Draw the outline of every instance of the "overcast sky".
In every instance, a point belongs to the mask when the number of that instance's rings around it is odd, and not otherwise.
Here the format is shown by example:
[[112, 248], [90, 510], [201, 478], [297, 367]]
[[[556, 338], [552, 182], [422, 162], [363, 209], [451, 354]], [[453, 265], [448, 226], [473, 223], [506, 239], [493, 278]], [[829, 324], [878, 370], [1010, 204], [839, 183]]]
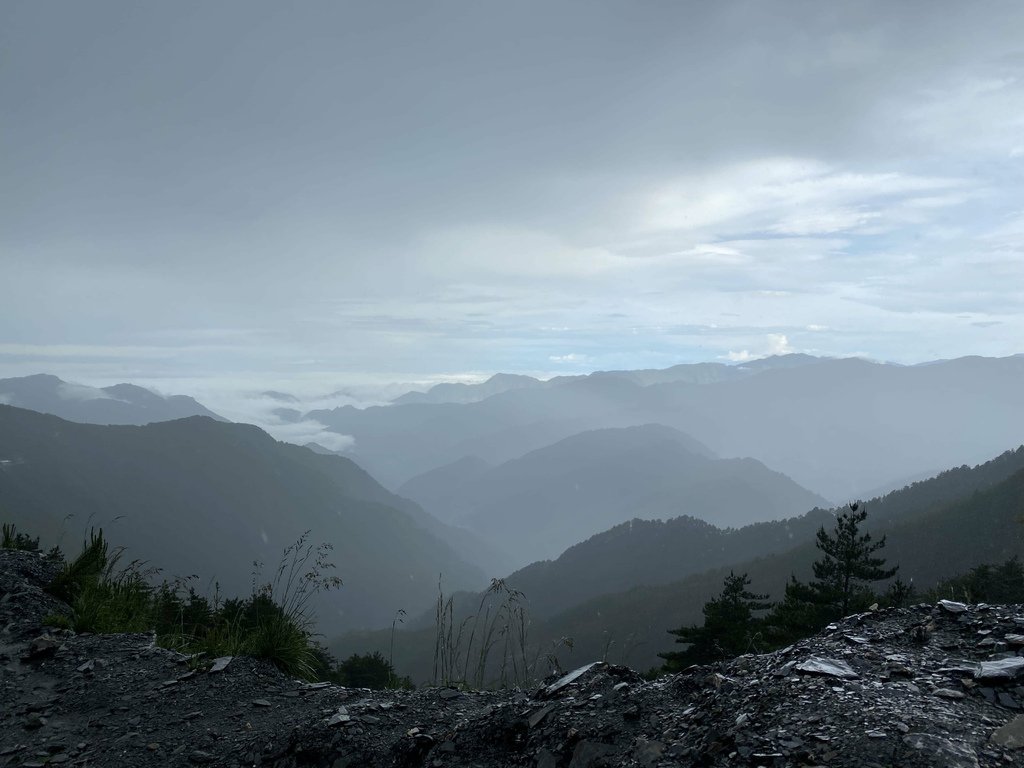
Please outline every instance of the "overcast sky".
[[190, 393], [202, 383], [303, 383], [326, 391], [349, 382], [417, 380], [496, 372], [568, 373], [754, 357], [791, 350], [909, 362], [968, 354], [1005, 355], [1024, 351], [1024, 3], [904, 2], [359, 2], [5, 2], [0, 16], [0, 377], [44, 371], [85, 382], [169, 382], [165, 388]]

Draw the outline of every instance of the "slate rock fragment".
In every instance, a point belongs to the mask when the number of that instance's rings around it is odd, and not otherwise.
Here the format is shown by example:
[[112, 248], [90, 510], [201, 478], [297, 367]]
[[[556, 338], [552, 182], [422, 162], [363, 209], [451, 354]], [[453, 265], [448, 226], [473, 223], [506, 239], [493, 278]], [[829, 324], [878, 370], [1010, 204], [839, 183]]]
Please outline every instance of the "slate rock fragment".
[[806, 659], [796, 664], [794, 668], [798, 671], [806, 673], [847, 679], [853, 679], [859, 676], [850, 666], [847, 662], [840, 660], [815, 656], [810, 656]]
[[1018, 715], [994, 732], [989, 739], [993, 743], [1013, 750], [1024, 749], [1024, 716]]
[[979, 662], [974, 673], [975, 680], [1010, 680], [1024, 674], [1024, 657], [1010, 657], [1008, 658]]
[[979, 768], [979, 764], [977, 754], [974, 749], [965, 744], [955, 742], [949, 739], [925, 733], [910, 733], [903, 737], [904, 744], [918, 753], [918, 757], [926, 758], [928, 765], [937, 768]]

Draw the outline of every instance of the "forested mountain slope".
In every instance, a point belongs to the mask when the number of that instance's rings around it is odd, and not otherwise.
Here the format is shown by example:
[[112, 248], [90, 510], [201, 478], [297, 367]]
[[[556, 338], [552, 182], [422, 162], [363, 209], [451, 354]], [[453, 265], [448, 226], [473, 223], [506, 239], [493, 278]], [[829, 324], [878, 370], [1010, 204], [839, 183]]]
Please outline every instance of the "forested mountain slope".
[[916, 366], [881, 364], [858, 359], [800, 360], [798, 365], [751, 366], [755, 372], [696, 383], [684, 379], [652, 384], [657, 378], [602, 375], [565, 379], [546, 386], [506, 391], [475, 403], [411, 404], [359, 409], [350, 407], [312, 412], [307, 416], [355, 439], [354, 457], [384, 483], [394, 488], [411, 478], [469, 455], [497, 465], [583, 431], [655, 423], [680, 429], [723, 457], [750, 456], [837, 504], [848, 500], [852, 494], [939, 467], [979, 462], [1018, 442], [1024, 430], [1024, 355], [1002, 358], [970, 357]]
[[625, 428], [597, 430], [578, 434], [488, 470], [463, 462], [464, 477], [452, 477], [454, 470], [433, 472], [429, 486], [422, 477], [400, 488], [438, 517], [455, 520], [488, 540], [501, 542], [522, 563], [555, 557], [573, 544], [630, 518], [655, 519], [688, 515], [724, 528], [766, 520], [787, 518], [828, 502], [753, 459], [719, 459], [693, 438], [669, 427], [651, 424]]
[[344, 587], [318, 606], [324, 632], [389, 624], [397, 609], [423, 610], [434, 597], [438, 574], [465, 589], [483, 585], [486, 574], [457, 553], [450, 530], [407, 500], [394, 496], [348, 458], [318, 455], [307, 449], [276, 441], [257, 428], [196, 417], [138, 427], [84, 425], [8, 406], [0, 406], [0, 507], [3, 519], [74, 551], [88, 528], [103, 526], [111, 539], [126, 547], [129, 559], [140, 558], [155, 566], [180, 569], [169, 575], [200, 575], [202, 592], [216, 580], [228, 594], [247, 593], [252, 561], [265, 563], [263, 578], [270, 579], [283, 549], [308, 530], [314, 542], [330, 542]]
[[[816, 510], [800, 518], [752, 526], [735, 531], [717, 531], [689, 519], [624, 524], [573, 547], [555, 561], [533, 564], [507, 577], [508, 584], [526, 594], [534, 619], [530, 636], [542, 654], [561, 638], [572, 638], [577, 659], [608, 657], [643, 668], [661, 663], [656, 657], [673, 643], [667, 629], [701, 621], [703, 603], [720, 592], [723, 578], [731, 571], [750, 573], [755, 589], [778, 600], [789, 577], [809, 578], [811, 563], [819, 556], [812, 539], [818, 526], [831, 527], [831, 512]], [[976, 467], [959, 467], [865, 504], [869, 514], [867, 528], [873, 535], [887, 535], [888, 545], [882, 554], [901, 566], [899, 576], [923, 589], [984, 562], [1000, 562], [1024, 552], [1024, 450], [1023, 446]], [[421, 629], [404, 634], [398, 642], [395, 662], [411, 673], [430, 669], [433, 618], [425, 613], [413, 624]], [[359, 633], [338, 639], [334, 647], [342, 653], [385, 647], [387, 633]], [[472, 613], [481, 595], [462, 595], [456, 600], [457, 612]]]

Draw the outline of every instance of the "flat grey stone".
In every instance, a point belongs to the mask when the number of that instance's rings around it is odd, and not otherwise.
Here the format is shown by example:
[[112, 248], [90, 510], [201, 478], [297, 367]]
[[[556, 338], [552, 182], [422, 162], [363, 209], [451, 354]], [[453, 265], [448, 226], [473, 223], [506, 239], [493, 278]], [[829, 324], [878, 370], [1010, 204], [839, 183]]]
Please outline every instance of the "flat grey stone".
[[213, 663], [209, 671], [211, 673], [219, 673], [224, 671], [233, 659], [231, 655], [214, 659]]
[[930, 764], [936, 768], [979, 768], [978, 756], [973, 749], [965, 744], [957, 743], [947, 739], [929, 734], [917, 733], [910, 733], [903, 737], [903, 742], [910, 748], [918, 751], [920, 755], [929, 759]]
[[1024, 657], [1011, 657], [1008, 658], [982, 662], [978, 664], [974, 674], [975, 679], [984, 680], [1014, 679], [1024, 671]]
[[1024, 716], [1018, 715], [991, 734], [990, 741], [995, 744], [1010, 749], [1024, 749]]
[[573, 671], [565, 675], [547, 687], [544, 692], [548, 695], [551, 695], [574, 682], [595, 667], [602, 666], [605, 662], [592, 662]]
[[815, 674], [848, 679], [858, 678], [858, 674], [844, 661], [822, 657], [812, 656], [796, 664], [794, 668], [798, 671], [810, 674]]

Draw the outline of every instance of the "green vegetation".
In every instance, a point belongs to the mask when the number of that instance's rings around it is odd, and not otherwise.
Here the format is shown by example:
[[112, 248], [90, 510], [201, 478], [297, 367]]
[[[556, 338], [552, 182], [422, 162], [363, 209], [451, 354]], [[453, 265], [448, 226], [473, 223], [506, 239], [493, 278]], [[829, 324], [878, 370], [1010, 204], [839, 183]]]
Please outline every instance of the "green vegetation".
[[347, 687], [379, 689], [398, 688], [410, 690], [414, 687], [408, 677], [397, 678], [393, 668], [379, 651], [364, 655], [354, 654], [336, 666], [326, 677], [332, 681]]
[[[347, 587], [343, 614], [317, 601], [320, 630], [332, 635], [353, 627], [389, 625], [397, 606], [430, 606], [435, 595], [433, 581], [440, 570], [455, 590], [486, 584], [485, 574], [458, 553], [471, 549], [461, 543], [458, 532], [431, 519], [413, 503], [390, 493], [353, 462], [340, 456], [320, 456], [302, 447], [278, 442], [255, 427], [196, 417], [135, 427], [106, 426], [65, 422], [46, 414], [0, 406], [0, 456], [18, 455], [18, 469], [0, 474], [0, 522], [10, 522], [44, 542], [66, 541], [70, 561], [90, 526], [102, 527], [110, 543], [126, 547], [126, 557], [167, 566], [169, 572], [218, 577], [226, 597], [250, 594], [249, 566], [255, 552], [266, 552], [268, 573], [278, 564], [276, 555], [302, 531], [311, 528], [319, 539], [335, 544], [335, 562], [344, 567]], [[274, 549], [264, 549], [263, 532]]]
[[1024, 602], [1024, 567], [1015, 555], [1000, 565], [984, 564], [971, 569], [966, 573], [940, 582], [928, 595], [929, 600], [948, 599], [972, 603], [982, 602], [1012, 604]]
[[50, 623], [80, 632], [107, 633], [156, 631], [159, 644], [199, 658], [233, 655], [248, 655], [269, 660], [285, 672], [308, 680], [330, 677], [332, 660], [315, 642], [309, 602], [319, 592], [340, 587], [341, 580], [330, 573], [334, 566], [329, 561], [330, 545], [315, 547], [308, 542], [308, 531], [284, 551], [279, 567], [270, 581], [261, 584], [257, 565], [250, 597], [208, 600], [186, 584], [188, 580], [154, 586], [151, 578], [157, 573], [137, 561], [121, 566], [122, 548], [111, 551], [102, 530], [92, 530], [78, 557], [66, 562], [48, 587], [48, 591], [71, 606], [71, 615], [50, 616]]
[[16, 525], [5, 523], [0, 530], [2, 534], [2, 540], [0, 540], [0, 548], [27, 551], [37, 551], [39, 548], [39, 537], [33, 539], [26, 534], [17, 532]]
[[751, 593], [748, 589], [750, 582], [748, 574], [735, 575], [731, 571], [724, 581], [724, 588], [720, 596], [705, 604], [703, 610], [705, 618], [704, 625], [685, 627], [668, 631], [677, 637], [676, 642], [690, 644], [686, 650], [659, 654], [665, 661], [664, 668], [668, 671], [677, 671], [694, 664], [704, 664], [759, 650], [763, 647], [762, 619], [754, 616], [754, 612], [762, 612], [772, 607], [771, 603], [765, 602], [769, 596]]
[[774, 609], [767, 621], [776, 640], [784, 644], [816, 632], [831, 622], [851, 613], [864, 610], [881, 600], [870, 584], [891, 579], [899, 568], [884, 568], [885, 559], [874, 555], [886, 545], [885, 535], [874, 543], [870, 534], [859, 532], [867, 517], [867, 511], [852, 503], [848, 510], [838, 515], [834, 531], [830, 535], [823, 527], [818, 530], [815, 545], [823, 556], [812, 565], [815, 579], [805, 584], [792, 577], [786, 586], [784, 598]]
[[[737, 576], [731, 572], [726, 578], [722, 595], [704, 604], [705, 625], [685, 627], [668, 631], [689, 647], [681, 651], [658, 654], [665, 662], [664, 671], [676, 671], [689, 665], [708, 663], [787, 644], [815, 633], [832, 621], [884, 601], [889, 604], [905, 602], [910, 597], [910, 587], [895, 581], [885, 595], [878, 595], [870, 585], [892, 579], [899, 567], [885, 568], [885, 559], [876, 555], [886, 545], [885, 536], [874, 542], [870, 534], [860, 532], [868, 513], [857, 504], [851, 504], [847, 510], [837, 516], [834, 530], [830, 533], [822, 526], [817, 532], [815, 544], [822, 556], [811, 565], [815, 579], [806, 584], [791, 576], [782, 601], [774, 605], [767, 602], [768, 595], [749, 592], [750, 579], [747, 572]], [[769, 610], [768, 616], [758, 617], [753, 614]]]

